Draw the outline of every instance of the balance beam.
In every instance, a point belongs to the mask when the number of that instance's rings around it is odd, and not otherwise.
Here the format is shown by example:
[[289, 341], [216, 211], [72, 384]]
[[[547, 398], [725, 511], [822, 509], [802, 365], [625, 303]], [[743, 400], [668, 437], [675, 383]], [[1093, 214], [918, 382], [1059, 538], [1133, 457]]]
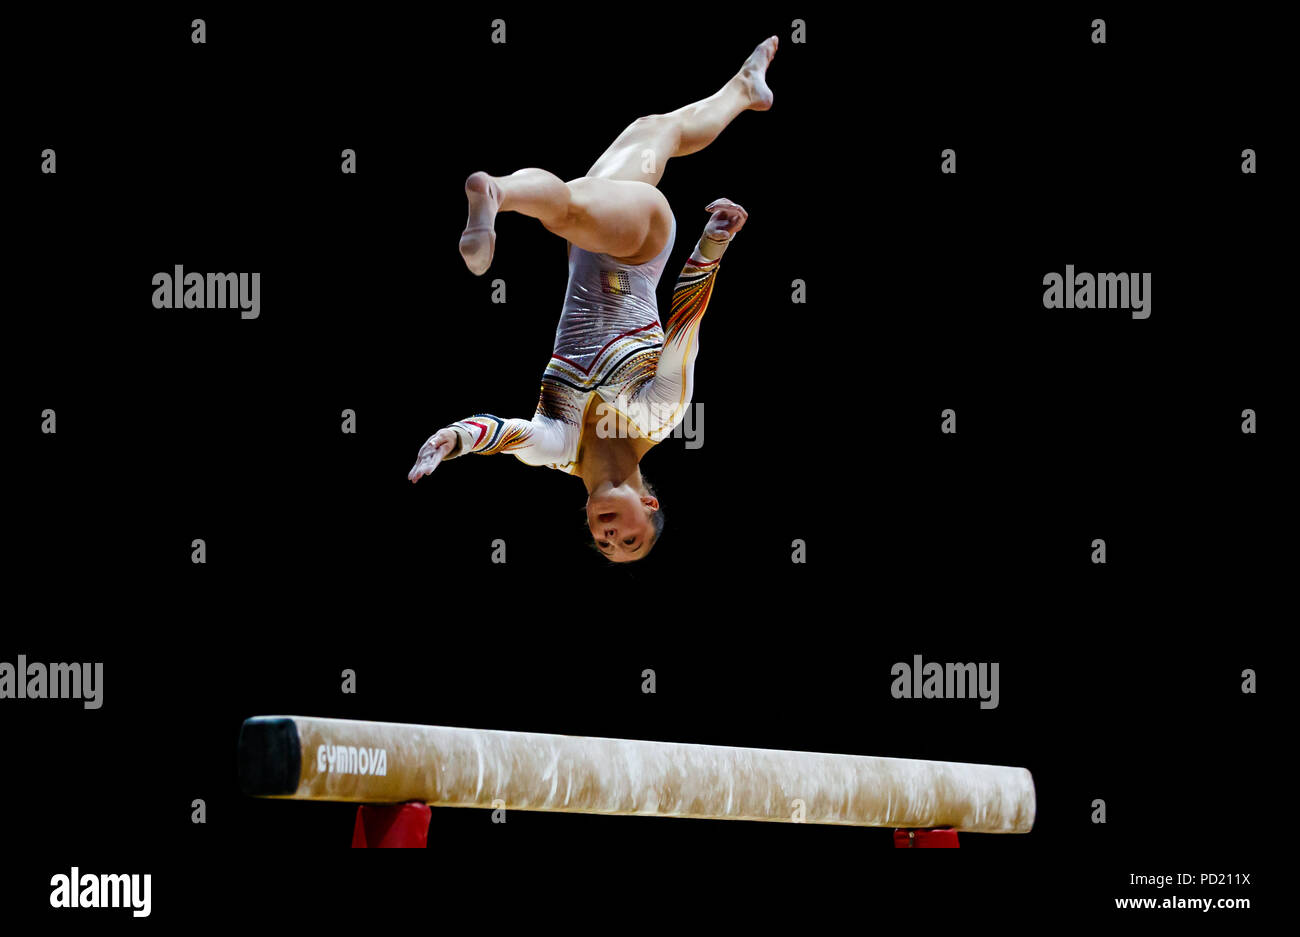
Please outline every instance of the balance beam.
[[1032, 775], [1025, 768], [840, 754], [831, 754], [289, 716], [260, 716], [244, 721], [238, 743], [239, 783], [244, 794], [261, 797], [379, 804], [417, 801], [432, 805], [623, 815], [637, 815], [912, 828], [952, 827], [962, 832], [1025, 833], [1031, 830], [1037, 808]]

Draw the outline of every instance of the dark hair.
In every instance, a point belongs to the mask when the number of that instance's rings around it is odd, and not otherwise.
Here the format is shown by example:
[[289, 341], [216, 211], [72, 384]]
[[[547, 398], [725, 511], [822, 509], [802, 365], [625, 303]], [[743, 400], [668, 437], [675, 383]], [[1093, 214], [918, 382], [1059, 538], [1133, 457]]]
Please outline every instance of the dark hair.
[[[658, 542], [664, 526], [664, 516], [662, 506], [650, 514], [650, 521], [653, 531], [653, 535], [647, 547], [642, 555], [642, 559], [650, 553], [653, 548]], [[590, 533], [585, 504], [583, 510], [583, 525], [588, 537], [587, 543], [592, 550], [608, 560], [608, 556], [600, 550]], [[658, 498], [657, 492], [648, 479], [642, 474], [642, 480], [644, 492], [653, 497]]]
[[[662, 532], [664, 524], [664, 514], [661, 506], [650, 515], [650, 521], [654, 531], [654, 536], [651, 542], [651, 548], [656, 544]], [[648, 480], [642, 474], [642, 480], [644, 489], [647, 494], [657, 499], [657, 492]]]

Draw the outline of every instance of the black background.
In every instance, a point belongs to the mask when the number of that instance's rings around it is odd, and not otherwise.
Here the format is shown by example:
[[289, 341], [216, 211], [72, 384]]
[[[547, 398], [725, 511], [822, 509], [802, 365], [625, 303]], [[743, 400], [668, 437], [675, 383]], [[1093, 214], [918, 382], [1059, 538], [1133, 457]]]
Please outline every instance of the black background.
[[[901, 911], [924, 921], [1116, 915], [1113, 898], [1161, 892], [1129, 886], [1129, 874], [1251, 872], [1252, 886], [1176, 893], [1260, 899], [1268, 868], [1251, 832], [1273, 823], [1270, 686], [1285, 611], [1281, 444], [1287, 434], [1282, 249], [1280, 24], [1234, 10], [1137, 18], [1120, 7], [1019, 14], [925, 6], [909, 14], [728, 7], [413, 11], [370, 5], [354, 10], [33, 13], [12, 23], [14, 101], [6, 169], [11, 240], [6, 329], [12, 586], [0, 660], [104, 661], [104, 704], [3, 700], [8, 917], [48, 914], [49, 876], [69, 870], [153, 873], [153, 916], [62, 911], [41, 926], [353, 918], [445, 928], [451, 915], [594, 931], [711, 920], [820, 928]], [[670, 162], [662, 185], [680, 226], [660, 304], [717, 196], [741, 202], [751, 219], [724, 260], [701, 334], [695, 397], [705, 412], [703, 448], [668, 441], [643, 462], [666, 511], [664, 538], [646, 561], [616, 569], [586, 547], [580, 482], [506, 458], [463, 458], [412, 487], [404, 475], [432, 431], [473, 412], [531, 416], [566, 283], [563, 243], [526, 217], [502, 216], [492, 271], [475, 279], [457, 254], [467, 174], [540, 166], [568, 179], [582, 174], [627, 122], [711, 94], [768, 34], [779, 34], [771, 112], [742, 114], [707, 151]], [[963, 835], [960, 858], [928, 865], [894, 854], [889, 830], [512, 813], [503, 827], [483, 811], [435, 811], [427, 859], [363, 862], [347, 850], [354, 807], [245, 800], [236, 791], [234, 744], [244, 717], [280, 713], [1023, 765], [1035, 774], [1039, 816], [1030, 836]], [[178, 264], [195, 271], [260, 271], [261, 317], [244, 322], [234, 310], [153, 310], [151, 277]], [[931, 661], [999, 661], [1001, 702], [893, 700], [889, 667], [916, 653]], [[1042, 308], [1043, 275], [1076, 270], [1152, 272], [1152, 314]], [[1262, 673], [1261, 696], [1240, 693], [1243, 668]], [[39, 151], [57, 149], [58, 175], [39, 174]], [[207, 45], [190, 44], [192, 17], [207, 18]], [[1259, 152], [1258, 175], [1239, 172], [1244, 147]], [[938, 172], [943, 148], [957, 149], [958, 174]], [[1093, 17], [1107, 18], [1108, 44], [1090, 43]], [[938, 432], [945, 407], [958, 411], [958, 435]], [[1240, 433], [1242, 409], [1259, 413], [1259, 434]], [[38, 432], [45, 407], [58, 411], [58, 434]], [[489, 42], [493, 17], [506, 18], [508, 43]], [[807, 281], [807, 305], [789, 303], [793, 279]], [[1090, 562], [1093, 538], [1106, 538], [1108, 564]], [[206, 799], [207, 824], [190, 823], [192, 798]], [[339, 173], [340, 150], [351, 147], [359, 173]], [[207, 564], [190, 563], [194, 537], [207, 540]], [[343, 408], [356, 410], [358, 433], [339, 432]], [[642, 669], [657, 671], [657, 694], [640, 693]], [[789, 41], [794, 18], [807, 19], [807, 44]], [[506, 280], [508, 303], [490, 303], [492, 279]], [[339, 692], [344, 668], [357, 671], [357, 694]], [[508, 563], [490, 563], [493, 539], [506, 540]], [[1106, 799], [1107, 824], [1091, 823], [1093, 799]], [[794, 539], [807, 542], [807, 564], [790, 563]]]

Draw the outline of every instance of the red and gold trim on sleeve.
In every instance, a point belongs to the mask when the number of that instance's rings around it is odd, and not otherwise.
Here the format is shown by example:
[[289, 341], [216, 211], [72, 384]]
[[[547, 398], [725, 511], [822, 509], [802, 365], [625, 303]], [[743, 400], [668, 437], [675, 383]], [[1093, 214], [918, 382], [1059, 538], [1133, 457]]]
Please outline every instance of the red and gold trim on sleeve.
[[692, 257], [687, 259], [686, 264], [678, 278], [671, 300], [670, 317], [665, 329], [665, 345], [688, 334], [707, 308], [718, 269], [718, 261], [699, 261]]
[[530, 424], [517, 420], [504, 420], [492, 414], [476, 414], [472, 417], [459, 421], [455, 425], [470, 434], [471, 444], [468, 451], [478, 454], [493, 454], [510, 451], [526, 444], [531, 432]]

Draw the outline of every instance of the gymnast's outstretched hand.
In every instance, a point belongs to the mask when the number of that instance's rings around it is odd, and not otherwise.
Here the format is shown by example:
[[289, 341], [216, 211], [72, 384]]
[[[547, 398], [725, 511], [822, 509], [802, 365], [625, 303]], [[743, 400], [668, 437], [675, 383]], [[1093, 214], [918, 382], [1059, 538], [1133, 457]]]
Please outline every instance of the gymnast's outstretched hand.
[[440, 430], [432, 436], [423, 445], [419, 451], [415, 465], [408, 474], [408, 478], [414, 483], [424, 476], [433, 472], [446, 455], [454, 449], [458, 438], [453, 430], [445, 428]]
[[711, 212], [712, 216], [705, 229], [704, 236], [715, 241], [729, 241], [743, 226], [748, 216], [747, 212], [739, 205], [726, 198], [718, 198], [708, 205], [705, 210]]

